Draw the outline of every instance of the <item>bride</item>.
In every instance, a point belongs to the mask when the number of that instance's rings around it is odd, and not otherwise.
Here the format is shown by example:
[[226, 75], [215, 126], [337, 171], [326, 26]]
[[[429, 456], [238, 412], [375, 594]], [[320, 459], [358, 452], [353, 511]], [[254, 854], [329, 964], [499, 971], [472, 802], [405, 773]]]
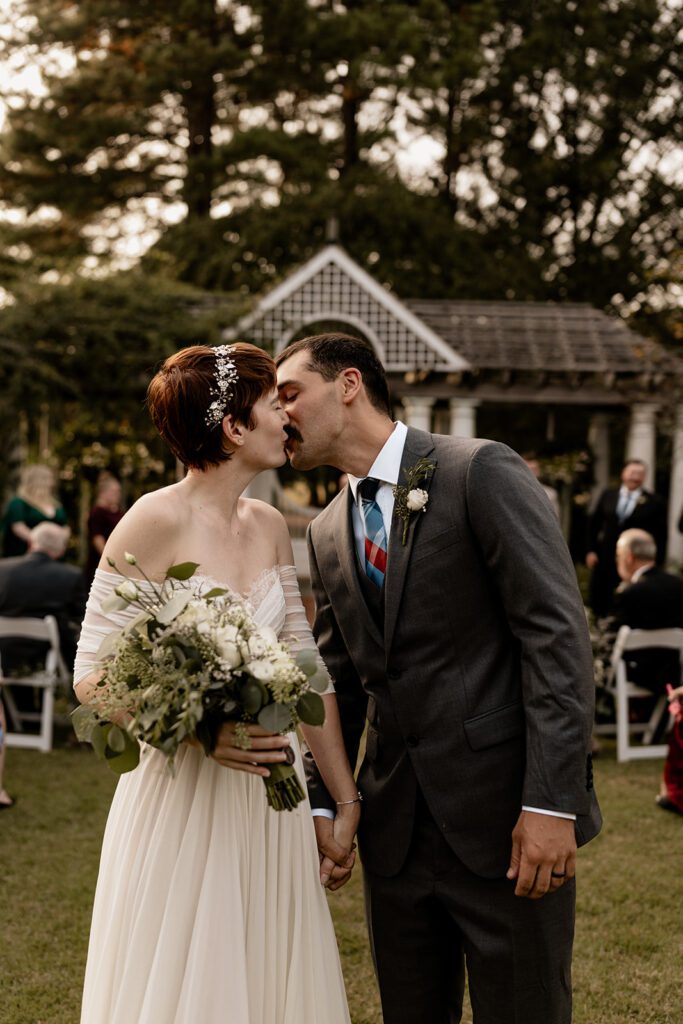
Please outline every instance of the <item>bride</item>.
[[[284, 738], [250, 726], [252, 745], [246, 752], [235, 746], [231, 723], [225, 723], [212, 758], [189, 742], [178, 753], [173, 777], [161, 752], [146, 747], [139, 766], [119, 780], [107, 823], [94, 906], [83, 999], [81, 1024], [340, 1024], [350, 1024], [336, 944], [325, 895], [318, 876], [319, 861], [308, 800], [291, 812], [270, 810], [262, 780], [270, 764], [287, 759], [283, 746], [291, 747], [300, 779], [304, 770], [295, 733]], [[98, 679], [95, 656], [103, 637], [133, 616], [135, 610], [104, 614], [101, 604], [121, 579], [107, 570], [107, 558], [126, 566], [125, 551], [135, 554], [148, 575], [162, 579], [167, 566], [183, 561], [196, 561], [208, 589], [218, 583], [247, 601], [258, 624], [270, 626], [295, 649], [314, 645], [300, 600], [288, 531], [277, 510], [241, 495], [258, 472], [284, 464], [287, 417], [278, 401], [274, 362], [260, 349], [242, 343], [228, 347], [192, 346], [170, 357], [149, 385], [148, 403], [155, 426], [188, 472], [182, 481], [140, 498], [109, 537], [90, 594], [75, 667], [74, 684], [79, 701], [87, 702]], [[359, 796], [344, 750], [332, 684], [325, 695], [326, 720], [322, 728], [305, 727], [305, 738], [339, 808], [335, 829], [340, 845], [350, 852], [359, 817]], [[126, 568], [142, 587], [137, 568]]]

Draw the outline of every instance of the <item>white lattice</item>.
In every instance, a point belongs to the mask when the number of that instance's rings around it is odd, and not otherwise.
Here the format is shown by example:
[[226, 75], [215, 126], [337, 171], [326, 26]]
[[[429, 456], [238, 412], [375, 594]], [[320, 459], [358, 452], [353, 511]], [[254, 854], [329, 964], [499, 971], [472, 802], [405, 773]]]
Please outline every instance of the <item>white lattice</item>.
[[360, 330], [375, 347], [387, 370], [402, 372], [418, 368], [444, 370], [465, 369], [468, 363], [395, 297], [372, 278], [342, 250], [335, 246], [329, 246], [265, 297], [250, 316], [241, 321], [231, 336], [240, 335], [264, 346], [271, 346], [277, 351], [286, 345], [294, 334], [307, 326], [323, 320], [346, 322]]

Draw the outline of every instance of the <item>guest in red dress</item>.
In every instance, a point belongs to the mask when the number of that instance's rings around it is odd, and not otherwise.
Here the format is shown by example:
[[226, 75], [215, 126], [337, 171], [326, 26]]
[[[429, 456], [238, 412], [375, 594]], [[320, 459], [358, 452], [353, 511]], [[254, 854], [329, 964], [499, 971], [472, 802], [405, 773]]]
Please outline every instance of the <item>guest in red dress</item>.
[[674, 724], [669, 734], [669, 749], [664, 768], [660, 794], [656, 799], [658, 806], [662, 809], [683, 815], [683, 709], [679, 700], [683, 697], [683, 685], [669, 691], [670, 709], [675, 717]]
[[124, 514], [121, 504], [122, 490], [119, 480], [110, 473], [102, 473], [98, 479], [95, 502], [90, 512], [88, 520], [88, 538], [89, 542], [88, 555], [85, 572], [86, 584], [90, 586], [101, 557], [106, 541]]

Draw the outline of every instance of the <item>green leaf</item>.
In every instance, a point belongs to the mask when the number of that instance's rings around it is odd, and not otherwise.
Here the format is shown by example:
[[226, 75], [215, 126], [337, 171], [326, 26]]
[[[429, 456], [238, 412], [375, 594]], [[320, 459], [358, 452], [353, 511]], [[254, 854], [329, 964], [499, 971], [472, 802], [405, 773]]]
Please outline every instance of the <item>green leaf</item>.
[[213, 588], [204, 594], [204, 598], [208, 599], [224, 595], [229, 592], [223, 588]]
[[323, 724], [325, 719], [325, 708], [321, 697], [316, 692], [308, 692], [301, 697], [296, 706], [297, 713], [303, 722], [308, 725], [319, 726]]
[[164, 604], [159, 609], [155, 614], [156, 621], [163, 625], [167, 625], [175, 619], [185, 608], [193, 596], [189, 590], [184, 592], [175, 594]]
[[139, 763], [140, 757], [140, 747], [138, 742], [126, 733], [123, 733], [125, 740], [125, 748], [122, 753], [107, 758], [107, 765], [117, 774], [122, 774], [134, 770]]
[[98, 722], [92, 730], [91, 741], [95, 755], [102, 760], [105, 758], [105, 754], [108, 734], [111, 727], [111, 723], [105, 722]]
[[322, 694], [327, 690], [329, 683], [329, 679], [325, 672], [318, 670], [315, 675], [309, 678], [308, 682], [311, 689], [317, 693]]
[[99, 646], [96, 657], [100, 661], [105, 660], [113, 655], [115, 651], [123, 631], [117, 630], [106, 635]]
[[126, 745], [125, 734], [117, 725], [112, 724], [107, 739], [107, 746], [118, 755], [125, 750]]
[[276, 703], [271, 703], [262, 708], [257, 717], [258, 724], [267, 731], [275, 733], [282, 733], [292, 727], [291, 714], [288, 707], [284, 705]]
[[253, 716], [257, 714], [262, 707], [266, 699], [267, 695], [265, 688], [254, 680], [249, 680], [241, 688], [240, 695], [243, 706], [246, 713]]
[[298, 667], [309, 677], [314, 675], [318, 671], [317, 652], [310, 649], [301, 649], [296, 655], [295, 661]]
[[127, 609], [131, 602], [120, 596], [114, 592], [113, 592], [101, 602], [101, 609], [104, 614], [109, 614]]
[[97, 721], [96, 715], [93, 708], [86, 704], [78, 706], [71, 714], [71, 720], [77, 739], [81, 742], [92, 742], [92, 733]]
[[169, 567], [166, 572], [166, 579], [174, 579], [182, 581], [186, 581], [193, 576], [199, 566], [199, 563], [189, 562], [185, 562]]

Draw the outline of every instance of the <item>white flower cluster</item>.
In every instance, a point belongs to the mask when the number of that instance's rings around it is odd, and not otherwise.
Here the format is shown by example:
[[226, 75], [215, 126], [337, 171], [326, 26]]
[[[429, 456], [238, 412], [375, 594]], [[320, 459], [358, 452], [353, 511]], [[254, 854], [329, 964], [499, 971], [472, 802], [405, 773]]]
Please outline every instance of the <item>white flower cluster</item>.
[[206, 411], [205, 421], [209, 428], [221, 423], [226, 413], [226, 406], [232, 395], [232, 386], [238, 381], [239, 377], [235, 362], [231, 357], [234, 352], [234, 346], [222, 345], [214, 349], [216, 359], [215, 380], [211, 392], [213, 400]]

